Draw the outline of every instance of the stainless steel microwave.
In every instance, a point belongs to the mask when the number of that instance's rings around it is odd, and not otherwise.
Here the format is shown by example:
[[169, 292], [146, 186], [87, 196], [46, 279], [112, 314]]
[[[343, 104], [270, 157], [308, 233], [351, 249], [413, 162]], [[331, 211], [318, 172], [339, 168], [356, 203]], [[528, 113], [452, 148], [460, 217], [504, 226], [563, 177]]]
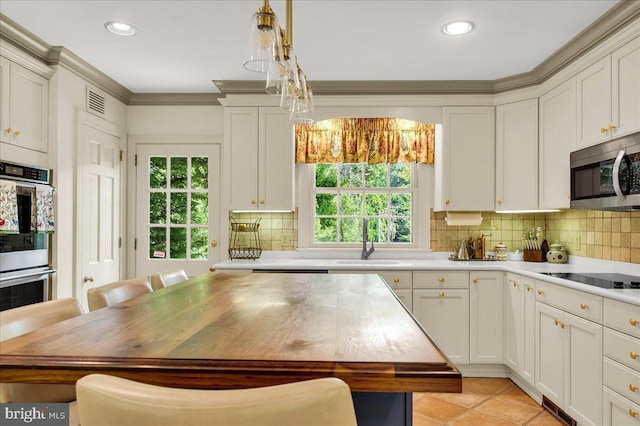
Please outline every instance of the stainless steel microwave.
[[571, 200], [570, 207], [577, 209], [612, 210], [623, 211], [640, 211], [640, 132], [572, 152], [570, 156], [571, 178]]

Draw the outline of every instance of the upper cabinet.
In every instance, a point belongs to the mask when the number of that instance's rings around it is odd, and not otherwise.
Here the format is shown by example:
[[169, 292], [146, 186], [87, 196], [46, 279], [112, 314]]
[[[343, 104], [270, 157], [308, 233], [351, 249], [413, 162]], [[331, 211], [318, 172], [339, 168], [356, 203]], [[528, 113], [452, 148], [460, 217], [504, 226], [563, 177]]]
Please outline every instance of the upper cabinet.
[[539, 144], [538, 207], [542, 209], [568, 209], [570, 204], [570, 152], [576, 149], [576, 79], [572, 78], [541, 96], [539, 100]]
[[617, 137], [632, 133], [640, 130], [640, 38], [636, 38], [581, 72], [577, 76], [577, 119], [578, 127], [577, 148], [581, 148], [599, 143]]
[[538, 157], [538, 99], [529, 99], [527, 100], [496, 106], [496, 189], [495, 210], [532, 210], [538, 207]]
[[443, 112], [443, 134], [442, 143], [436, 146], [435, 171], [436, 186], [434, 204], [434, 211], [487, 211], [494, 210], [495, 179], [494, 174], [495, 154], [495, 107], [444, 107]]
[[48, 102], [49, 82], [46, 78], [4, 57], [0, 57], [1, 87], [1, 97], [2, 107], [0, 117], [0, 141], [25, 148], [46, 153], [48, 148]]
[[228, 206], [230, 210], [293, 210], [294, 166], [294, 152], [293, 127], [289, 119], [289, 113], [277, 107], [225, 107], [225, 163], [230, 168]]

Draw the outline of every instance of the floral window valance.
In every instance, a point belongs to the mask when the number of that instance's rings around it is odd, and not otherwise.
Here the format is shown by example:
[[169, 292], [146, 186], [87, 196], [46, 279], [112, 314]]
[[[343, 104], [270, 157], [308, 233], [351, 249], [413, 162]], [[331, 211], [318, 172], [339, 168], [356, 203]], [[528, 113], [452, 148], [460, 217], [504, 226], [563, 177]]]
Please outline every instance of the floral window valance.
[[433, 164], [434, 156], [435, 125], [419, 123], [409, 120], [393, 118], [338, 118], [307, 125], [295, 125], [296, 163], [366, 163], [370, 164], [408, 162], [427, 164]]

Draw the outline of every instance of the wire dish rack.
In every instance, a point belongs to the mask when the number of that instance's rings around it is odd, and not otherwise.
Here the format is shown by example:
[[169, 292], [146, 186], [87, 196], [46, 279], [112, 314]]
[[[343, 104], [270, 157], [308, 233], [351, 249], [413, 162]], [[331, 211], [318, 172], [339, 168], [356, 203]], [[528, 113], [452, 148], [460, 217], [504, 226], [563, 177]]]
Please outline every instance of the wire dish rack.
[[241, 222], [237, 221], [232, 217], [229, 251], [229, 255], [230, 259], [244, 259], [255, 260], [260, 258], [262, 251], [259, 231], [260, 219], [259, 217], [255, 222]]

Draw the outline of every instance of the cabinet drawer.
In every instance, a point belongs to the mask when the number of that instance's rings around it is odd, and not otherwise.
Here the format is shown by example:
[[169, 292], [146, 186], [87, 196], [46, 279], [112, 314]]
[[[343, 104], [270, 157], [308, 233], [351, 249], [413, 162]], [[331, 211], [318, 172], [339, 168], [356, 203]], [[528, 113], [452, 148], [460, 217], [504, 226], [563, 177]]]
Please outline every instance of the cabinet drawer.
[[610, 299], [604, 298], [604, 324], [607, 326], [640, 338], [640, 306], [630, 304]]
[[605, 328], [604, 337], [604, 355], [617, 361], [637, 371], [640, 371], [640, 339], [634, 338], [616, 331]]
[[374, 273], [378, 273], [392, 289], [412, 289], [412, 271], [378, 271]]
[[603, 297], [599, 296], [564, 287], [542, 281], [536, 281], [536, 300], [556, 307], [581, 317], [595, 322], [602, 323]]
[[640, 405], [636, 404], [624, 397], [604, 386], [603, 391], [603, 426], [640, 426]]
[[636, 403], [640, 404], [640, 372], [628, 368], [604, 356], [603, 363], [603, 374], [604, 384], [622, 395], [628, 398]]
[[469, 288], [469, 271], [415, 271], [413, 274], [413, 284], [414, 288], [457, 288], [464, 289]]

